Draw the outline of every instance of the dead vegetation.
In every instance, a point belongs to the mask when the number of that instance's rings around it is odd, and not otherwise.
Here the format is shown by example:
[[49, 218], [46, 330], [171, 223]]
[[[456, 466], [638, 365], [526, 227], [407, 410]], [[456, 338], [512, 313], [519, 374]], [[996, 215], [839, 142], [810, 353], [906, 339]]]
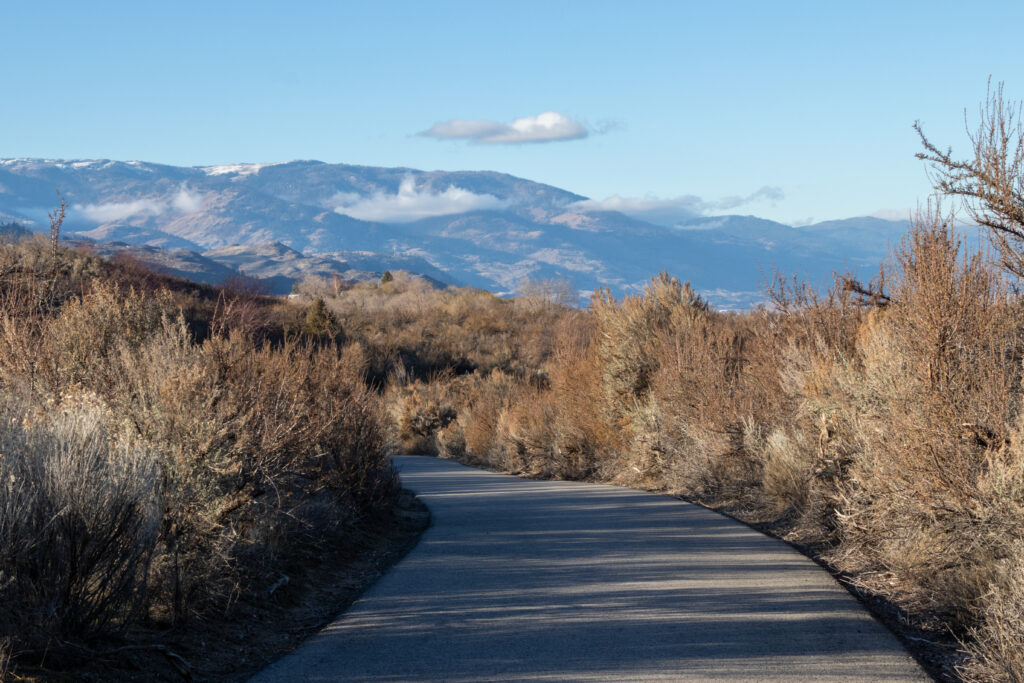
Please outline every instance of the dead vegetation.
[[72, 667], [100, 652], [117, 652], [119, 636], [142, 627], [173, 630], [229, 617], [240, 602], [265, 599], [270, 587], [329, 547], [337, 546], [390, 509], [397, 482], [385, 454], [391, 432], [378, 395], [367, 383], [367, 360], [359, 345], [287, 333], [289, 310], [259, 297], [234, 296], [149, 275], [144, 278], [123, 263], [107, 263], [36, 239], [0, 247], [0, 668], [43, 666], [51, 670]]

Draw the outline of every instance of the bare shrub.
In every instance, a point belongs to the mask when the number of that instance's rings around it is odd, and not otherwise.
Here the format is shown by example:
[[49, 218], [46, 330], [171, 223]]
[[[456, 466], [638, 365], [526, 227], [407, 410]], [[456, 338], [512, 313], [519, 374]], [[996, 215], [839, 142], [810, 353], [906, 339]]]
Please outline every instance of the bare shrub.
[[986, 473], [986, 461], [1008, 441], [1020, 378], [1019, 360], [1015, 358], [1021, 328], [1009, 311], [998, 274], [980, 256], [966, 257], [943, 217], [936, 212], [921, 215], [898, 253], [891, 305], [867, 318], [858, 337], [859, 362], [837, 367], [833, 407], [847, 439], [855, 444], [843, 479], [840, 523], [847, 551], [855, 547], [859, 558], [894, 572], [905, 595], [929, 611], [948, 614], [961, 622], [970, 619], [969, 608], [986, 584], [993, 555], [999, 551], [973, 530], [985, 507], [979, 486]]
[[327, 296], [334, 290], [329, 280], [325, 278], [317, 276], [307, 276], [293, 286], [293, 294], [297, 294], [301, 297], [310, 301]]
[[1024, 612], [1020, 609], [1024, 601], [1024, 564], [1020, 560], [1023, 549], [1018, 545], [1012, 552], [1011, 557], [1000, 562], [996, 577], [983, 595], [979, 606], [980, 624], [970, 631], [971, 639], [967, 646], [972, 658], [960, 671], [966, 681], [1005, 681], [1015, 683], [1024, 680]]
[[571, 283], [565, 280], [526, 279], [518, 285], [515, 306], [529, 312], [541, 310], [552, 306], [559, 307], [569, 307], [577, 304], [579, 300], [578, 294], [572, 287]]
[[505, 468], [500, 422], [503, 414], [507, 410], [517, 385], [515, 378], [496, 369], [482, 378], [476, 378], [466, 390], [466, 398], [458, 415], [457, 428], [462, 440], [462, 446], [466, 455], [480, 462], [490, 463]]
[[58, 190], [59, 206], [54, 212], [48, 214], [50, 225], [50, 237], [51, 257], [56, 263], [58, 253], [60, 233], [66, 214], [67, 203], [65, 198]]
[[755, 451], [762, 459], [763, 483], [764, 493], [774, 504], [783, 509], [790, 508], [799, 511], [806, 507], [810, 493], [810, 483], [812, 475], [812, 463], [804, 455], [807, 450], [805, 444], [800, 443], [801, 434], [795, 438], [782, 429], [776, 428], [765, 439], [762, 447]]
[[[249, 599], [280, 576], [280, 569], [350, 542], [353, 528], [373, 523], [396, 495], [396, 476], [386, 456], [390, 429], [380, 397], [366, 385], [368, 359], [358, 343], [342, 348], [321, 339], [315, 346], [279, 335], [273, 342], [256, 342], [240, 318], [216, 315], [219, 294], [190, 285], [181, 291], [122, 288], [89, 255], [59, 251], [55, 271], [45, 245], [32, 241], [0, 246], [0, 393], [10, 405], [0, 420], [0, 564], [0, 638], [11, 637], [11, 651], [20, 657], [79, 645], [147, 618], [182, 626], [192, 617], [223, 618], [239, 600]], [[222, 321], [206, 329], [206, 339], [194, 339], [196, 317]], [[267, 306], [259, 297], [250, 298], [252, 306]]]
[[627, 419], [632, 405], [647, 395], [653, 375], [658, 368], [656, 349], [658, 336], [680, 322], [679, 317], [687, 318], [707, 312], [707, 306], [693, 291], [688, 284], [684, 286], [663, 272], [649, 284], [643, 296], [628, 297], [620, 303], [614, 300], [607, 291], [596, 294], [591, 304], [597, 327], [597, 350], [604, 372], [603, 379], [605, 396], [610, 419], [620, 421]]
[[[382, 504], [394, 491], [393, 474], [384, 459], [386, 439], [378, 401], [361, 382], [365, 365], [357, 346], [339, 353], [333, 348], [313, 350], [292, 341], [279, 348], [254, 349], [244, 336], [215, 337], [196, 347], [189, 344], [183, 323], [169, 324], [148, 344], [138, 348], [122, 347], [122, 383], [116, 392], [119, 409], [149, 441], [163, 445], [170, 461], [165, 469], [165, 521], [158, 560], [159, 589], [175, 620], [226, 603], [247, 571], [257, 576], [300, 538], [317, 534], [291, 525], [297, 515], [285, 512], [318, 491], [334, 491], [337, 519], [328, 523], [342, 525]], [[231, 569], [242, 565], [243, 575]]]
[[464, 427], [458, 422], [452, 422], [446, 427], [442, 428], [437, 432], [438, 456], [444, 458], [460, 460], [467, 462], [475, 459], [467, 448]]
[[944, 195], [961, 199], [975, 222], [986, 229], [1001, 259], [1001, 266], [1020, 277], [1024, 275], [1024, 131], [1021, 119], [1021, 103], [1006, 99], [1001, 82], [993, 92], [990, 81], [986, 98], [979, 108], [979, 123], [975, 130], [967, 129], [972, 157], [954, 159], [951, 149], [941, 150], [926, 137], [919, 123], [915, 123], [915, 130], [919, 133], [924, 149], [917, 157], [930, 163], [936, 190]]
[[13, 671], [13, 640], [9, 637], [4, 637], [0, 639], [0, 681], [5, 681], [9, 680]]
[[505, 462], [500, 463], [503, 469], [518, 472], [526, 472], [536, 475], [554, 476], [572, 466], [562, 458], [558, 458], [558, 441], [556, 431], [556, 414], [551, 396], [535, 387], [524, 385], [518, 389], [511, 401], [509, 410], [503, 413], [500, 428], [501, 434], [508, 443]]
[[104, 409], [93, 400], [81, 401], [69, 397], [60, 409], [27, 414], [15, 408], [6, 408], [0, 420], [0, 571], [0, 636], [13, 642], [15, 651], [41, 653], [46, 649], [60, 653], [64, 644], [125, 627], [144, 607], [147, 572], [160, 525], [159, 472], [156, 458], [143, 444], [107, 431]]
[[399, 447], [406, 453], [437, 455], [440, 449], [437, 440], [437, 433], [450, 425], [456, 416], [450, 394], [450, 379], [444, 380], [439, 378], [429, 383], [416, 382], [395, 390], [396, 396], [391, 399], [391, 411], [398, 427]]

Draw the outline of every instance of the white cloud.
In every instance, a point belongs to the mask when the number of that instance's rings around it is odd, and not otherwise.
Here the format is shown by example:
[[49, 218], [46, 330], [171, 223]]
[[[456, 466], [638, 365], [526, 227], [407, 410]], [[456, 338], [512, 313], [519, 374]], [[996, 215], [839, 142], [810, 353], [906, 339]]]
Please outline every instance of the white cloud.
[[122, 220], [134, 216], [154, 216], [162, 214], [166, 209], [166, 203], [147, 199], [142, 199], [128, 202], [115, 202], [99, 204], [75, 205], [75, 209], [81, 212], [87, 219], [100, 223], [107, 223]]
[[463, 139], [482, 144], [513, 144], [551, 142], [586, 138], [590, 133], [584, 125], [557, 112], [549, 111], [535, 116], [517, 118], [510, 123], [482, 120], [453, 119], [436, 123], [430, 128], [419, 133], [419, 135], [444, 140]]
[[503, 208], [507, 202], [489, 194], [476, 194], [470, 191], [453, 185], [441, 192], [433, 193], [426, 189], [418, 190], [413, 179], [409, 176], [402, 181], [396, 194], [377, 192], [367, 197], [346, 193], [339, 193], [332, 200], [335, 212], [362, 220], [397, 223], [414, 221], [424, 218], [479, 210]]
[[570, 205], [571, 209], [598, 211], [616, 211], [638, 219], [660, 224], [671, 225], [698, 216], [735, 209], [747, 204], [763, 200], [776, 201], [784, 198], [784, 192], [778, 187], [765, 186], [746, 196], [731, 196], [711, 201], [707, 201], [696, 195], [684, 195], [673, 198], [613, 196], [603, 200], [583, 200]]
[[912, 209], [908, 208], [902, 209], [882, 209], [867, 215], [874, 217], [892, 221], [910, 220], [914, 213]]
[[587, 211], [616, 211], [635, 218], [660, 223], [672, 223], [699, 215], [704, 201], [698, 196], [689, 195], [666, 199], [649, 196], [641, 198], [637, 197], [622, 197], [617, 195], [601, 200], [583, 200], [572, 204], [571, 208]]
[[115, 222], [134, 217], [150, 217], [159, 216], [171, 211], [180, 214], [194, 213], [201, 210], [203, 202], [202, 194], [193, 192], [183, 184], [175, 194], [166, 199], [155, 199], [147, 198], [124, 202], [112, 202], [86, 205], [76, 204], [73, 209], [82, 213], [86, 219], [101, 224]]
[[171, 200], [171, 206], [177, 211], [184, 214], [196, 213], [202, 209], [203, 203], [203, 199], [201, 194], [190, 191], [187, 187], [183, 185]]
[[784, 199], [784, 193], [781, 188], [772, 186], [763, 186], [756, 191], [746, 196], [732, 196], [723, 198], [712, 202], [708, 202], [704, 204], [704, 211], [720, 211], [733, 209], [747, 204], [762, 200], [777, 201]]

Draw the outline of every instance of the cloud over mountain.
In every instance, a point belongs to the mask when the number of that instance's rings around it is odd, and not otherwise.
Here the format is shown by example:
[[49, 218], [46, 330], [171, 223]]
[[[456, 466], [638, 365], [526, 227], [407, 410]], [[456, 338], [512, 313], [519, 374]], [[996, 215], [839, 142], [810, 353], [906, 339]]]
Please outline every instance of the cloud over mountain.
[[473, 143], [486, 144], [515, 144], [553, 142], [584, 138], [589, 135], [588, 129], [581, 123], [554, 111], [548, 111], [535, 116], [514, 119], [511, 123], [483, 120], [453, 119], [436, 123], [430, 128], [419, 133], [419, 135], [444, 140], [467, 140]]
[[442, 192], [432, 192], [428, 189], [418, 190], [412, 177], [407, 177], [402, 180], [397, 193], [392, 194], [379, 191], [367, 196], [350, 193], [337, 193], [330, 202], [337, 213], [363, 220], [390, 223], [412, 222], [424, 218], [461, 213], [478, 210], [504, 208], [508, 203], [490, 194], [477, 194], [452, 184]]
[[127, 202], [111, 202], [98, 204], [76, 205], [73, 208], [81, 212], [88, 220], [100, 223], [107, 223], [117, 221], [136, 216], [154, 216], [162, 214], [166, 209], [165, 203], [149, 199], [141, 199]]
[[81, 213], [86, 219], [101, 224], [120, 221], [133, 217], [160, 216], [170, 211], [182, 214], [188, 214], [200, 211], [203, 205], [201, 195], [182, 185], [176, 193], [165, 199], [144, 198], [125, 202], [112, 202], [85, 204], [76, 204], [73, 208]]
[[777, 201], [784, 198], [784, 192], [779, 187], [763, 186], [756, 191], [744, 196], [738, 195], [707, 201], [696, 195], [684, 195], [672, 198], [660, 198], [652, 196], [640, 197], [624, 197], [616, 195], [602, 200], [585, 200], [573, 203], [572, 208], [588, 211], [617, 211], [631, 217], [659, 224], [671, 225], [712, 212], [727, 211], [762, 200]]

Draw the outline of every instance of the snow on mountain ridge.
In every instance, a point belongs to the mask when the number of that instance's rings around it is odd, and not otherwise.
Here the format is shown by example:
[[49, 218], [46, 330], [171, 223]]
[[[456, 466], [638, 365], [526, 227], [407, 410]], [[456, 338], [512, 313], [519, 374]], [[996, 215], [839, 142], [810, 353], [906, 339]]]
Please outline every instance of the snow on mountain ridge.
[[196, 167], [204, 171], [208, 175], [215, 176], [232, 174], [242, 176], [252, 175], [258, 173], [264, 168], [271, 166], [278, 165], [277, 163], [243, 163], [239, 164], [234, 164]]

